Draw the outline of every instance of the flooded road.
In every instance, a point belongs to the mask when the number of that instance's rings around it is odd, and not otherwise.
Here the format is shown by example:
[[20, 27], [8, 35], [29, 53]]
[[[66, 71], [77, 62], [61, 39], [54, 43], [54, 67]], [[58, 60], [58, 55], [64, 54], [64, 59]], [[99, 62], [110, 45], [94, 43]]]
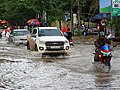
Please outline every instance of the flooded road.
[[94, 47], [92, 44], [86, 43], [75, 44], [70, 50], [69, 55], [65, 56], [51, 57], [48, 56], [43, 58], [36, 52], [27, 50], [25, 45], [17, 46], [13, 45], [6, 42], [5, 39], [0, 39], [0, 90], [120, 90], [120, 56], [119, 54], [120, 50], [120, 46], [118, 46], [114, 49], [111, 63], [112, 67], [111, 71], [108, 73], [96, 70], [95, 69], [92, 64], [94, 55], [92, 54], [94, 51]]

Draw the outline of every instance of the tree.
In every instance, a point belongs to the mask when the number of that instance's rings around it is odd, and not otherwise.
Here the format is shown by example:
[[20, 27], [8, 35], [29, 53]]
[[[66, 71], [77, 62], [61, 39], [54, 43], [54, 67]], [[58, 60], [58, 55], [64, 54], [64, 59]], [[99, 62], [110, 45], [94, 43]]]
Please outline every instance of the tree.
[[115, 36], [120, 36], [120, 16], [116, 15], [111, 21], [110, 24], [111, 22], [111, 26], [115, 31]]
[[20, 0], [22, 1], [16, 0], [9, 0], [11, 1], [7, 1], [1, 4], [2, 5], [0, 6], [4, 8], [1, 8], [0, 9], [2, 9], [3, 14], [2, 12], [1, 15], [2, 17], [0, 18], [8, 20], [10, 23], [15, 24], [17, 23], [19, 25], [23, 25], [27, 22], [25, 21], [28, 20], [28, 16], [31, 17], [29, 16], [33, 17], [34, 15], [34, 10], [26, 5], [25, 1]]
[[[89, 2], [89, 0], [4, 0], [0, 0], [0, 19], [5, 19], [12, 23], [12, 24], [16, 24], [17, 23], [19, 25], [25, 25], [27, 21], [28, 20], [32, 18], [39, 18], [38, 16], [39, 14], [42, 18], [42, 15], [44, 10], [47, 14], [47, 21], [51, 22], [52, 21], [57, 20], [61, 21], [63, 19], [64, 15], [64, 11], [68, 11], [72, 10], [73, 12], [73, 13], [77, 13], [79, 10], [79, 16], [85, 16], [81, 13], [88, 12], [90, 5], [88, 4]], [[73, 1], [72, 3], [70, 2]], [[90, 0], [91, 1], [93, 0]], [[71, 8], [72, 6], [72, 9]], [[91, 14], [91, 11], [90, 12]]]
[[48, 3], [49, 6], [45, 7], [50, 9], [46, 9], [47, 15], [48, 19], [47, 17], [48, 21], [48, 22], [55, 21], [53, 20], [58, 20], [60, 23], [60, 29], [61, 27], [61, 20], [63, 20], [64, 14], [64, 12], [66, 8], [67, 2], [65, 2], [65, 0], [62, 1], [62, 0], [61, 1], [57, 0], [50, 0], [49, 5]]

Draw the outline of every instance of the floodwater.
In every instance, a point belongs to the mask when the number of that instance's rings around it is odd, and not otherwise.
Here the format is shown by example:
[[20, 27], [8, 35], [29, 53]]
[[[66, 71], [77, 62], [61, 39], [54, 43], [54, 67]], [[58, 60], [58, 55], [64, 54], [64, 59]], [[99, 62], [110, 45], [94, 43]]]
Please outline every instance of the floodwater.
[[93, 63], [92, 65], [94, 55], [92, 53], [94, 52], [94, 48], [93, 44], [85, 43], [76, 44], [72, 47], [71, 48], [68, 55], [66, 56], [57, 56], [53, 57], [47, 56], [43, 58], [42, 59], [41, 55], [36, 52], [27, 50], [25, 45], [24, 47], [24, 45], [17, 46], [10, 44], [7, 43], [4, 38], [0, 40], [0, 90], [120, 90], [120, 58], [119, 51], [120, 53], [120, 48], [119, 44], [115, 49], [114, 47], [113, 55], [111, 63], [112, 67], [111, 71], [108, 73], [98, 70], [95, 69]]

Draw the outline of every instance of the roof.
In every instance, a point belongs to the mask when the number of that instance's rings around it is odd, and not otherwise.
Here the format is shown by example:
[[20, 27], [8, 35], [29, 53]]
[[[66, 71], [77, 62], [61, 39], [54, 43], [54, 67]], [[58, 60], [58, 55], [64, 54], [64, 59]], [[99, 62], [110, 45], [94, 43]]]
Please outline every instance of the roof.
[[26, 29], [13, 29], [13, 31], [29, 31]]
[[59, 29], [56, 27], [37, 27], [35, 28], [44, 29]]

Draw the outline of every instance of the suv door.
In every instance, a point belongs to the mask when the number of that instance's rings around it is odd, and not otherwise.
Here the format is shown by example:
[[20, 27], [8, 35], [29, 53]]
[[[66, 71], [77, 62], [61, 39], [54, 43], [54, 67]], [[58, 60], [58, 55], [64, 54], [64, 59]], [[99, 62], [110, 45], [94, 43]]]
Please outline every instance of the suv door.
[[35, 46], [36, 37], [37, 29], [34, 29], [30, 36], [31, 36], [29, 39], [30, 48], [33, 50], [34, 50]]

